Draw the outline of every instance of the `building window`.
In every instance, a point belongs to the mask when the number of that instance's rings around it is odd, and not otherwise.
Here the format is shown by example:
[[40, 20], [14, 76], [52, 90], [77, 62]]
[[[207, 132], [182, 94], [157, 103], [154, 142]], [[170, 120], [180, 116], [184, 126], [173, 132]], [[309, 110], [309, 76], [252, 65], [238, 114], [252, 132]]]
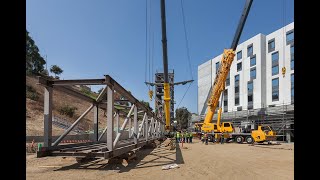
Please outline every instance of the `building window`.
[[227, 107], [228, 105], [228, 100], [224, 100], [224, 107]]
[[236, 86], [235, 89], [235, 93], [239, 93], [239, 86]]
[[235, 105], [239, 105], [239, 97], [236, 97], [235, 100]]
[[291, 74], [291, 101], [293, 104], [294, 100], [294, 74]]
[[229, 86], [230, 84], [230, 73], [229, 71], [226, 81], [226, 86]]
[[237, 52], [237, 60], [243, 59], [242, 58], [242, 51], [238, 51], [240, 52]]
[[278, 67], [279, 59], [279, 52], [274, 52], [276, 53], [272, 53], [271, 57], [272, 55], [272, 75], [275, 75], [279, 73], [279, 65]]
[[242, 62], [238, 63], [237, 64], [237, 72], [242, 70]]
[[279, 78], [274, 78], [276, 79], [272, 79], [272, 101], [278, 101], [279, 99]]
[[294, 32], [292, 29], [290, 32], [289, 30], [286, 34], [286, 39], [287, 45], [293, 43], [294, 39]]
[[290, 48], [291, 60], [290, 62], [291, 70], [294, 70], [294, 47], [293, 44]]
[[272, 75], [277, 75], [279, 72], [279, 66], [276, 66], [272, 67]]
[[255, 64], [256, 66], [256, 56], [254, 56], [250, 58], [250, 67], [254, 66]]
[[217, 62], [216, 65], [216, 74], [217, 74], [220, 66], [220, 62]]
[[247, 85], [248, 89], [248, 94], [251, 93], [253, 93], [253, 81], [250, 81], [250, 83], [249, 81]]
[[250, 79], [253, 80], [251, 79], [256, 79], [256, 68], [252, 68], [250, 71]]
[[235, 87], [238, 87], [239, 85], [239, 75], [236, 75], [235, 78]]
[[224, 92], [224, 99], [227, 99], [228, 97], [228, 90], [227, 88]]
[[226, 86], [229, 86], [230, 84], [230, 78], [226, 79]]
[[253, 55], [253, 44], [252, 44], [248, 46], [247, 49], [247, 57], [249, 57]]
[[248, 96], [248, 103], [252, 103], [253, 101], [253, 94], [249, 95]]
[[268, 41], [268, 51], [269, 53], [275, 50], [275, 39], [272, 39]]

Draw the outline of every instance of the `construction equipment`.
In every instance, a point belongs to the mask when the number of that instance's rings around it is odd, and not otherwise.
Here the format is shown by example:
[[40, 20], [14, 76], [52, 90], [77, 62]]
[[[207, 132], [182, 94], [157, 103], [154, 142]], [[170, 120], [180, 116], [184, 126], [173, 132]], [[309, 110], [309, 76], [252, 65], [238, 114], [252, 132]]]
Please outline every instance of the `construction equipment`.
[[167, 46], [166, 29], [166, 25], [165, 6], [165, 1], [163, 0], [161, 0], [161, 20], [162, 34], [162, 38], [163, 56], [164, 76], [164, 100], [165, 104], [164, 109], [165, 113], [166, 125], [165, 127], [167, 132], [170, 131], [170, 98], [170, 87], [168, 77], [168, 65]]
[[[215, 141], [216, 139], [220, 139], [221, 134], [223, 133], [224, 138], [228, 140], [235, 140], [241, 144], [245, 139], [248, 143], [252, 143], [253, 141], [260, 142], [275, 138], [275, 133], [268, 126], [268, 132], [261, 127], [263, 126], [259, 126], [257, 130], [255, 130], [250, 133], [235, 133], [234, 128], [231, 122], [226, 122], [220, 123], [221, 117], [223, 97], [222, 93], [225, 88], [225, 82], [235, 55], [235, 51], [238, 43], [247, 17], [253, 0], [246, 0], [245, 6], [244, 8], [230, 49], [226, 49], [224, 50], [220, 66], [213, 84], [207, 105], [207, 112], [202, 126], [201, 131], [205, 133], [210, 133], [214, 132], [215, 136], [208, 134], [209, 141]], [[212, 119], [218, 105], [221, 94], [222, 94], [222, 98], [218, 112], [217, 123], [211, 123]]]
[[216, 124], [211, 122], [216, 109], [218, 105], [220, 96], [222, 92], [225, 88], [225, 82], [235, 55], [235, 51], [238, 43], [247, 17], [253, 0], [247, 0], [237, 29], [230, 49], [226, 49], [224, 50], [221, 62], [221, 66], [220, 66], [213, 84], [211, 92], [210, 97], [207, 104], [207, 111], [204, 122], [201, 128], [202, 131], [206, 132], [210, 132], [214, 131], [218, 133], [221, 132], [233, 132], [233, 128], [231, 123], [223, 123], [221, 127], [220, 120], [222, 108], [222, 100], [218, 113], [218, 120]]

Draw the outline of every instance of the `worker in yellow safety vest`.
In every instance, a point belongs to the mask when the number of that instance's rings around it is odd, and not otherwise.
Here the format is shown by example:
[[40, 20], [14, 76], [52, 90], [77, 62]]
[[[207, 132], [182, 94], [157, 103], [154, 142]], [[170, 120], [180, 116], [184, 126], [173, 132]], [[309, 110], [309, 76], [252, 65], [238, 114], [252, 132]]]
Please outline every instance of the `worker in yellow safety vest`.
[[185, 133], [186, 144], [187, 143], [189, 143], [189, 134], [187, 130]]
[[185, 134], [182, 130], [181, 135], [181, 142], [183, 142], [184, 144], [185, 140]]
[[193, 143], [192, 142], [193, 135], [192, 132], [189, 132], [189, 143]]
[[177, 138], [177, 142], [180, 143], [180, 136], [181, 136], [179, 131], [177, 131], [176, 138]]

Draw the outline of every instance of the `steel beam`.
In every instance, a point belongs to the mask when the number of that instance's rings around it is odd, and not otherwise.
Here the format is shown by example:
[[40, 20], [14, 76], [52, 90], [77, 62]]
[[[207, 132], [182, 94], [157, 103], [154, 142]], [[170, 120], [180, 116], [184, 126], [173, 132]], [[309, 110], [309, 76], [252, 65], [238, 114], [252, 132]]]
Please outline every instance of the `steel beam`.
[[113, 119], [114, 111], [114, 87], [112, 85], [108, 85], [107, 88], [107, 102], [108, 100], [107, 107], [107, 128], [107, 147], [109, 151], [113, 151], [113, 140], [114, 132], [113, 134], [114, 123]]
[[84, 116], [86, 116], [93, 107], [94, 106], [93, 104], [77, 119], [61, 136], [54, 142], [53, 146], [57, 146], [66, 135], [77, 125]]
[[123, 96], [129, 101], [133, 104], [136, 104], [137, 107], [145, 111], [151, 116], [155, 115], [154, 114], [150, 108], [151, 107], [147, 107], [142, 103], [138, 100], [130, 93], [124, 88], [119, 84], [111, 77], [109, 75], [105, 75], [106, 80], [105, 81], [107, 85], [113, 85], [115, 90]]
[[151, 117], [151, 125], [150, 123], [151, 129], [151, 138], [154, 138], [154, 119], [155, 118]]
[[[101, 92], [96, 99], [97, 102], [101, 102], [103, 100], [103, 97], [105, 97], [106, 92], [107, 93], [107, 86]], [[105, 98], [104, 98], [105, 99]]]
[[145, 127], [145, 140], [148, 141], [148, 131], [149, 133], [148, 129], [149, 131], [148, 122], [149, 118], [147, 114], [146, 113]]
[[61, 91], [75, 97], [79, 98], [83, 100], [91, 103], [95, 103], [96, 101], [88, 96], [85, 95], [80, 92], [75, 90], [75, 89], [68, 87], [60, 86], [56, 86], [58, 87], [54, 87], [54, 89]]
[[[98, 139], [99, 142], [105, 133], [106, 133], [107, 129], [108, 126], [107, 125], [101, 134]], [[116, 115], [115, 113], [114, 116]]]
[[134, 140], [134, 144], [137, 144], [138, 142], [138, 136], [137, 138], [138, 132], [138, 117], [137, 108], [135, 105], [134, 112], [134, 122], [133, 126], [134, 126], [133, 134]]
[[158, 123], [156, 118], [154, 124], [154, 132], [153, 130], [154, 137], [157, 137], [157, 130], [158, 126], [157, 128]]
[[[143, 129], [145, 122], [146, 117], [147, 119], [147, 115], [145, 112], [143, 119], [141, 123], [141, 125], [139, 129], [137, 138], [139, 139], [141, 134], [141, 132], [144, 128]], [[142, 134], [143, 134], [143, 133], [142, 132]]]
[[131, 132], [132, 124], [132, 120], [133, 119], [129, 118], [129, 122], [128, 135], [129, 140], [131, 137]]
[[94, 107], [94, 123], [93, 128], [94, 132], [93, 141], [95, 142], [99, 140], [98, 137], [98, 116], [99, 108], [98, 104], [95, 104]]
[[73, 80], [52, 80], [52, 85], [56, 86], [63, 85], [101, 85], [105, 84], [105, 79], [77, 79]]
[[120, 133], [119, 132], [119, 111], [117, 111], [116, 116], [116, 128], [117, 126], [116, 134]]
[[115, 148], [117, 144], [121, 135], [121, 134], [126, 126], [128, 121], [135, 106], [136, 105], [132, 105], [132, 106], [127, 116], [120, 129], [120, 133], [118, 133], [114, 141], [114, 146]]
[[53, 92], [52, 87], [47, 86], [43, 89], [45, 90], [44, 97], [44, 147], [50, 147], [52, 143], [52, 96]]

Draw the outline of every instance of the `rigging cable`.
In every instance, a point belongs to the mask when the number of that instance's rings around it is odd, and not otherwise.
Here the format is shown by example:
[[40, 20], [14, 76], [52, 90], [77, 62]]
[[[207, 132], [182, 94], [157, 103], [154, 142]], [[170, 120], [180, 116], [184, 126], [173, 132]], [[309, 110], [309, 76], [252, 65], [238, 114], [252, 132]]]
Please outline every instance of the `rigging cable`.
[[283, 51], [282, 53], [283, 61], [282, 74], [284, 78], [285, 76], [286, 71], [285, 62], [285, 55], [286, 37], [285, 39], [286, 35], [285, 19], [286, 11], [286, 5], [285, 0], [283, 0]]
[[[146, 43], [145, 50], [146, 54], [145, 55], [146, 60], [145, 63], [145, 82], [147, 82], [147, 64], [148, 50], [147, 52], [148, 47], [147, 38], [148, 40], [147, 36], [148, 38], [147, 34], [148, 36], [148, 30], [147, 32], [148, 28], [147, 18], [148, 16], [147, 17], [148, 12], [147, 14], [148, 11], [147, 0], [146, 1], [146, 6], [145, 11], [146, 9], [145, 20], [146, 25], [145, 28], [145, 34], [146, 32], [145, 41], [145, 45]], [[149, 87], [147, 83], [146, 85]]]
[[[181, 2], [182, 18], [183, 20], [184, 32], [186, 43], [187, 54], [189, 66], [191, 77], [193, 81], [193, 75], [191, 65], [191, 61], [189, 49], [188, 42], [187, 34], [186, 29], [185, 17], [184, 13], [183, 4], [182, 0], [179, 2]], [[185, 92], [177, 107], [178, 109], [180, 105], [189, 89], [193, 82], [191, 82]]]
[[181, 3], [182, 16], [184, 28], [184, 32], [186, 43], [187, 54], [188, 58], [189, 66], [190, 71], [192, 80], [193, 80], [193, 75], [191, 65], [190, 54], [189, 50], [188, 41], [186, 29], [185, 20], [185, 16], [183, 7], [183, 3], [182, 0], [180, 1]]
[[177, 109], [178, 109], [185, 96], [193, 82], [191, 82], [188, 87], [184, 94], [177, 107]]

